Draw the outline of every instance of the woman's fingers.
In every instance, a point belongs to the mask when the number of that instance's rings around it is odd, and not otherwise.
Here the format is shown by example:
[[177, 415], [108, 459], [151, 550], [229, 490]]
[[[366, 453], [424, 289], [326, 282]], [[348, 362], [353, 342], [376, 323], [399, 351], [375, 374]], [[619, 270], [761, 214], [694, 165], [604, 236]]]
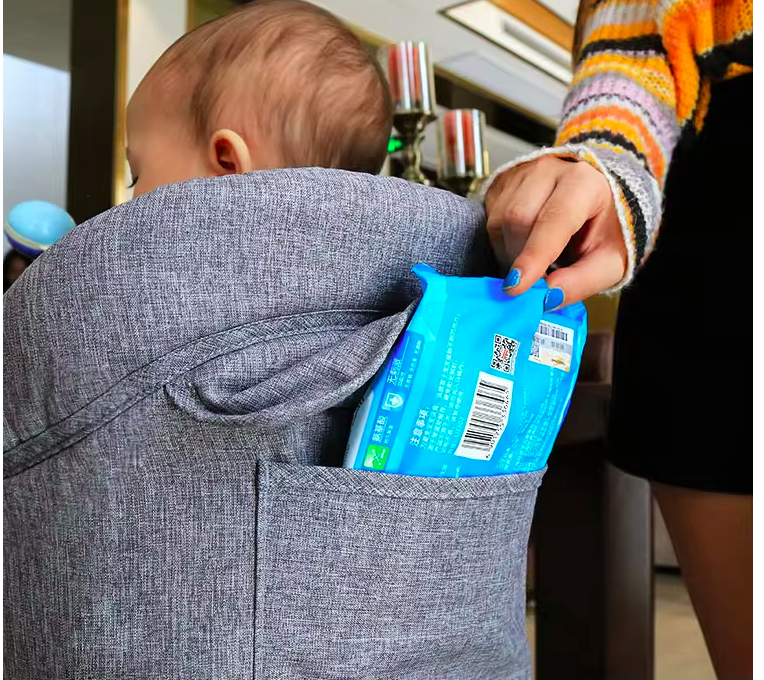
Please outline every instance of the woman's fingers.
[[505, 288], [512, 296], [523, 293], [542, 277], [553, 264], [561, 265], [560, 256], [565, 252], [565, 263], [548, 276], [547, 281], [551, 289], [547, 301], [549, 306], [554, 308], [580, 300], [603, 291], [619, 283], [627, 269], [627, 256], [613, 197], [607, 179], [595, 167], [583, 162], [568, 162], [549, 155], [510, 169], [489, 189], [485, 204], [488, 217], [488, 230], [497, 259], [510, 270], [505, 280]]
[[545, 312], [589, 298], [617, 285], [623, 278], [626, 267], [626, 254], [624, 245], [616, 241], [606, 241], [568, 267], [558, 269], [550, 274], [546, 280], [550, 290], [545, 300]]
[[[586, 222], [596, 215], [602, 204], [601, 199], [597, 192], [589, 190], [588, 177], [569, 172], [558, 178], [549, 198], [537, 211], [536, 217], [524, 246], [511, 267], [520, 272], [519, 281], [509, 290], [513, 295], [523, 293], [536, 281], [544, 275], [547, 270], [559, 257], [568, 244], [572, 236], [578, 232]], [[510, 280], [506, 282], [511, 285], [514, 281]]]
[[503, 227], [503, 216], [507, 210], [507, 206], [517, 194], [523, 178], [523, 168], [519, 167], [511, 170], [497, 180], [498, 186], [493, 186], [486, 197], [487, 229], [490, 242], [499, 263], [504, 269], [508, 268], [513, 258], [509, 245], [505, 240], [505, 231]]
[[502, 251], [496, 253], [501, 264], [507, 267], [513, 263], [516, 257], [523, 249], [539, 213], [555, 189], [555, 178], [553, 174], [540, 174], [520, 172], [525, 169], [521, 166], [504, 188], [500, 197], [494, 204], [488, 215], [487, 227], [493, 248], [501, 247]]

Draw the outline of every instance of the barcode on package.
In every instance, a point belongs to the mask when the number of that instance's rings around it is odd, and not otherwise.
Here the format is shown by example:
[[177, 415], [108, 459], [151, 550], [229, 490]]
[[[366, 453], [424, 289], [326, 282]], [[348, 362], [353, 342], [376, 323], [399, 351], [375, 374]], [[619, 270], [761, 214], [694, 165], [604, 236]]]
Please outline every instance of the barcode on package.
[[533, 338], [529, 360], [534, 363], [545, 365], [565, 371], [569, 371], [572, 363], [574, 330], [551, 322], [541, 321]]
[[494, 338], [493, 354], [490, 368], [513, 375], [515, 370], [515, 361], [520, 343], [516, 340], [508, 337], [496, 334]]
[[561, 326], [541, 321], [537, 330], [537, 333], [559, 340], [566, 344], [571, 344], [573, 340], [569, 337], [573, 334], [571, 330]]
[[480, 372], [465, 431], [454, 455], [479, 460], [490, 460], [507, 424], [512, 398], [513, 382], [507, 379]]

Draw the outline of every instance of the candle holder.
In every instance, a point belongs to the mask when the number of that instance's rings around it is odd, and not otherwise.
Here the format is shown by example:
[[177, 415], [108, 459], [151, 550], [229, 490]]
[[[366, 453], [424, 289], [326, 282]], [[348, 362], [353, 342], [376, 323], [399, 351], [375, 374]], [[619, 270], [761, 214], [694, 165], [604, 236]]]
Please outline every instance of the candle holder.
[[434, 78], [429, 46], [421, 42], [404, 41], [384, 48], [380, 52], [380, 61], [387, 75], [394, 106], [394, 118], [393, 122], [402, 143], [401, 154], [404, 167], [402, 177], [411, 182], [427, 185], [432, 184], [421, 171], [421, 142], [424, 136], [424, 127], [437, 118], [435, 112]]
[[456, 109], [445, 112], [438, 124], [438, 180], [443, 186], [464, 197], [472, 196], [489, 173], [487, 149], [484, 144], [485, 117], [483, 112], [475, 109]]

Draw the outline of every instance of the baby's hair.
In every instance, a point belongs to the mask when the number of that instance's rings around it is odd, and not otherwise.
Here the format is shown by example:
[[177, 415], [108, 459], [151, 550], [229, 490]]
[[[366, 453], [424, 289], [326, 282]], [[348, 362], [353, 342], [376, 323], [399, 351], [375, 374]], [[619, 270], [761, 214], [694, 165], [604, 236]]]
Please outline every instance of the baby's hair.
[[233, 12], [194, 29], [174, 43], [159, 59], [147, 77], [161, 81], [158, 93], [175, 99], [170, 109], [186, 108], [197, 140], [206, 141], [215, 128], [228, 127], [245, 136], [254, 128], [274, 145], [286, 167], [322, 166], [377, 174], [385, 161], [392, 122], [392, 103], [384, 74], [358, 38], [331, 13], [302, 0], [254, 0]]

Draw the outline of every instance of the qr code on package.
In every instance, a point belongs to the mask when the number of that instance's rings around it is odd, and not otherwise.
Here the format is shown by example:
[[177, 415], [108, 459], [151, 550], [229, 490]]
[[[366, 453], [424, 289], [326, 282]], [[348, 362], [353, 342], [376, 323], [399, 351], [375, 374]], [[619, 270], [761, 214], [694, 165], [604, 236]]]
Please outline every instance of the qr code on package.
[[493, 356], [490, 368], [513, 375], [515, 370], [515, 361], [520, 343], [512, 338], [496, 334], [494, 338]]

